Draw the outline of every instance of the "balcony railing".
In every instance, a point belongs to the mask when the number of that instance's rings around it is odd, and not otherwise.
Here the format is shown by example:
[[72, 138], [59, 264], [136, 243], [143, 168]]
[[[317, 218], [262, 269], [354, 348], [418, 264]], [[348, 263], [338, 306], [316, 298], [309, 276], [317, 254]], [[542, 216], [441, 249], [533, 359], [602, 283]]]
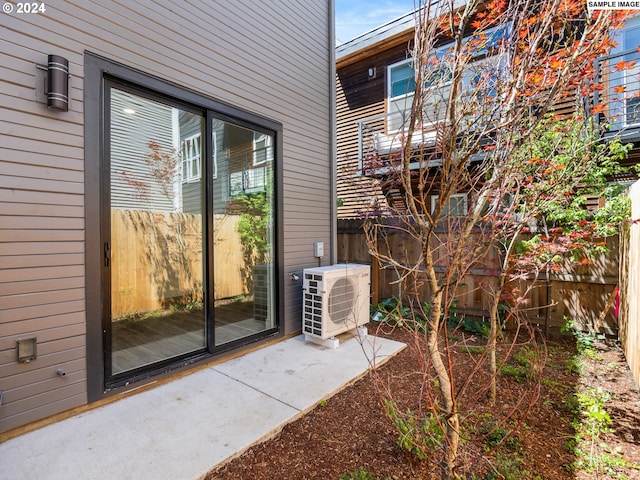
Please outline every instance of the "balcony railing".
[[[593, 98], [591, 110], [601, 124], [607, 124], [611, 133], [624, 135], [628, 139], [636, 136], [640, 139], [640, 50], [633, 49], [603, 57], [596, 61], [598, 82], [600, 86]], [[358, 121], [358, 171], [365, 175], [383, 175], [398, 167], [406, 141], [406, 129], [408, 122], [409, 110], [401, 110], [390, 113], [377, 115]], [[433, 121], [414, 131], [411, 140], [412, 168], [424, 167], [426, 159], [431, 163], [427, 166], [436, 166], [437, 162], [434, 155], [430, 155], [436, 142], [437, 126], [442, 120], [443, 102], [433, 101], [426, 110], [424, 117]], [[478, 125], [478, 115], [469, 117], [469, 125]]]
[[597, 78], [599, 79], [600, 89], [594, 97], [593, 112], [598, 114], [599, 122], [609, 124], [611, 132], [620, 133], [627, 135], [638, 134], [640, 127], [640, 53], [636, 48], [604, 57], [597, 61]]
[[[405, 126], [407, 125], [409, 110], [373, 116], [358, 121], [358, 170], [363, 174], [382, 174], [389, 173], [392, 169], [397, 167], [402, 156], [402, 152], [408, 140]], [[412, 168], [418, 168], [425, 159], [424, 153], [429, 151], [435, 144], [437, 129], [435, 122], [415, 130], [411, 137]], [[431, 166], [436, 166], [437, 160], [431, 160]]]

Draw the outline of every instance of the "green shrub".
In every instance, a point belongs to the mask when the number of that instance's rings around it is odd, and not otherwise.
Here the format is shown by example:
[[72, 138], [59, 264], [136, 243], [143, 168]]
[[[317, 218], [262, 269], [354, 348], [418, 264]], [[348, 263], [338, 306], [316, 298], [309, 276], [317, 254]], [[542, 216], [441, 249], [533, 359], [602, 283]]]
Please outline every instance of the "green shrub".
[[[375, 476], [367, 471], [367, 470], [363, 468], [359, 468], [358, 470], [345, 474], [341, 474], [339, 478], [341, 480], [381, 480], [380, 477]], [[390, 477], [386, 477], [386, 480], [390, 480]]]
[[444, 440], [444, 427], [436, 416], [430, 411], [427, 415], [421, 416], [409, 409], [402, 413], [395, 402], [385, 401], [387, 416], [393, 421], [399, 434], [397, 445], [415, 455], [419, 460], [426, 460], [428, 453], [437, 449], [441, 446]]
[[499, 374], [502, 375], [512, 376], [516, 381], [521, 382], [528, 378], [528, 374], [526, 369], [519, 365], [505, 365], [500, 369]]
[[[497, 452], [494, 464], [494, 471], [489, 473], [485, 478], [485, 480], [528, 480], [532, 478], [529, 471], [522, 469], [523, 460], [520, 456], [512, 454], [506, 454], [499, 452]], [[538, 479], [541, 477], [533, 477], [534, 479]]]

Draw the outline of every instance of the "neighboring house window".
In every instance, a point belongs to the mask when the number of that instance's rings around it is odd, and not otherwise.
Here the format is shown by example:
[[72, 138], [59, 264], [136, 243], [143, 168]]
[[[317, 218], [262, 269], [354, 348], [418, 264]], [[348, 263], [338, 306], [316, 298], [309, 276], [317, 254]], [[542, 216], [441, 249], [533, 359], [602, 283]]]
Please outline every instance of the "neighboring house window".
[[263, 192], [266, 190], [268, 170], [262, 166], [257, 168], [252, 168], [239, 172], [234, 172], [230, 174], [230, 195], [235, 196], [259, 192]]
[[[396, 132], [404, 126], [410, 110], [415, 92], [415, 74], [413, 60], [408, 59], [388, 66], [388, 129], [390, 133]], [[434, 51], [430, 68], [425, 71], [423, 87], [425, 92], [425, 96], [423, 116], [424, 125], [429, 125], [443, 120], [446, 109], [444, 102], [448, 99], [451, 76], [451, 71], [447, 65], [446, 56], [453, 44], [447, 44]], [[472, 88], [482, 88], [486, 94], [495, 96], [496, 92], [494, 87], [503, 61], [500, 56], [492, 56], [486, 57], [499, 42], [507, 36], [509, 31], [508, 27], [499, 26], [485, 32], [486, 39], [482, 46], [474, 52], [474, 61], [470, 63], [463, 75], [463, 86], [465, 90]], [[495, 77], [493, 81], [489, 76]], [[474, 37], [470, 36], [465, 41]]]
[[249, 169], [245, 172], [246, 178], [246, 192], [251, 193], [259, 191], [264, 191], [267, 183], [267, 170], [262, 167]]
[[254, 142], [253, 159], [253, 165], [256, 166], [262, 165], [273, 160], [272, 136], [255, 132], [254, 133], [254, 137], [253, 144]]
[[229, 181], [229, 189], [231, 197], [240, 195], [260, 192], [264, 192], [267, 186], [268, 178], [270, 169], [269, 165], [273, 160], [273, 136], [257, 132], [253, 132], [252, 150], [249, 155], [243, 154], [236, 155], [234, 164], [237, 171], [230, 172]]
[[237, 196], [243, 194], [244, 192], [245, 181], [244, 176], [244, 170], [239, 172], [231, 172], [229, 176], [229, 188], [230, 196]]
[[[447, 205], [444, 206], [440, 217], [453, 216], [466, 216], [468, 211], [467, 196], [466, 192], [461, 194], [454, 194], [449, 197]], [[438, 194], [431, 197], [431, 211], [433, 212], [438, 204], [439, 198]]]
[[[408, 59], [388, 67], [388, 82], [389, 102], [388, 109], [389, 115], [388, 128], [390, 132], [397, 131], [405, 127], [415, 94], [415, 75], [413, 59]], [[431, 89], [433, 93], [431, 100], [426, 102], [424, 120], [426, 125], [438, 121], [437, 105], [446, 93], [446, 88], [451, 80], [447, 67], [429, 71], [429, 75], [424, 82], [423, 89]], [[437, 54], [438, 62], [442, 57], [442, 51]]]
[[[611, 100], [609, 108], [613, 126], [618, 128], [640, 125], [640, 98], [638, 92], [640, 92], [640, 53], [638, 49], [640, 45], [640, 14], [627, 21], [625, 27], [621, 30], [616, 38], [617, 44], [612, 50], [609, 62], [609, 93]], [[618, 65], [625, 65], [625, 68], [618, 68]]]
[[201, 134], [199, 133], [183, 140], [182, 139], [181, 146], [182, 170], [183, 182], [191, 182], [199, 180], [201, 177]]
[[400, 129], [405, 125], [406, 115], [411, 106], [415, 90], [415, 76], [412, 58], [392, 65], [388, 66], [388, 111], [389, 115], [388, 124], [388, 128], [390, 132], [396, 131]]

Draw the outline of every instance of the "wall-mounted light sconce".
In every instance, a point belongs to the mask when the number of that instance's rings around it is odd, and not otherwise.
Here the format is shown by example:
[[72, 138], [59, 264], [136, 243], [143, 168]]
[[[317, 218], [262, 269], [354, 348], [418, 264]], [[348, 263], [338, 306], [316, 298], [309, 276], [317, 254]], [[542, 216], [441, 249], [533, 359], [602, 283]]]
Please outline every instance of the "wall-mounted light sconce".
[[374, 67], [369, 67], [368, 71], [368, 75], [369, 79], [375, 78], [376, 74], [376, 68]]
[[69, 99], [69, 67], [67, 58], [56, 55], [48, 55], [47, 78], [47, 104], [48, 108], [63, 111], [68, 111]]

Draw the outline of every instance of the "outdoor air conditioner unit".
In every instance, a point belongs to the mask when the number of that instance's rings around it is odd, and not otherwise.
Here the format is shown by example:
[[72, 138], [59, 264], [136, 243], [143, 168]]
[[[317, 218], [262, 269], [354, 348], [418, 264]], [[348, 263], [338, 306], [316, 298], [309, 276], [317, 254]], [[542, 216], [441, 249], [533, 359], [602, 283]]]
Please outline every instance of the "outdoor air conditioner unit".
[[337, 264], [331, 266], [308, 268], [303, 271], [303, 331], [306, 340], [332, 347], [337, 348], [338, 342], [335, 336], [368, 323], [369, 319], [370, 291], [370, 266], [355, 264]]

